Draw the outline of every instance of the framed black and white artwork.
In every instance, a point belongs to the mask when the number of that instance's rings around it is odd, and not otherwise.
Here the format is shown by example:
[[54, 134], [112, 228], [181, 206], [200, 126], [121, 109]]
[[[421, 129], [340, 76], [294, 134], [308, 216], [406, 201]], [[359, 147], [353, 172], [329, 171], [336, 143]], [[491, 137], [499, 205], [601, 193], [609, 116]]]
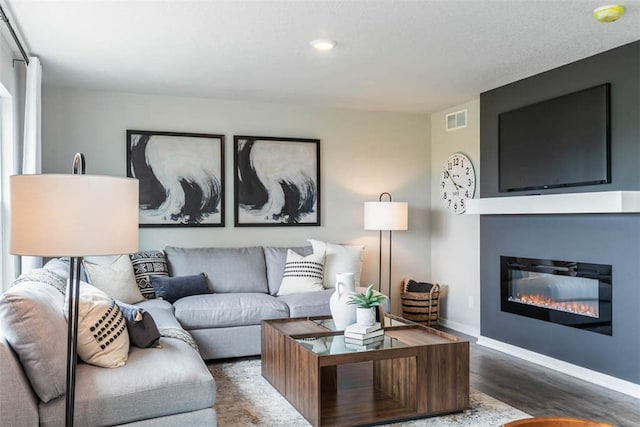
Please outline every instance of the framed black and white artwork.
[[139, 182], [139, 227], [176, 227], [180, 226], [197, 227], [224, 227], [224, 136], [212, 134], [127, 130], [127, 176], [137, 178]]
[[320, 226], [320, 140], [313, 139], [243, 136], [234, 136], [234, 202], [235, 226]]

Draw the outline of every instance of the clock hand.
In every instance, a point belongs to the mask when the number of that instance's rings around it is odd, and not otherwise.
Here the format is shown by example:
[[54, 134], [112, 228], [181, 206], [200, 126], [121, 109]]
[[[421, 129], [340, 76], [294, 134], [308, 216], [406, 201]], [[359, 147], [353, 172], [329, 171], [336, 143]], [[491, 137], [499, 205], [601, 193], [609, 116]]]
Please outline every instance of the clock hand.
[[456, 189], [462, 189], [463, 187], [456, 183], [452, 178], [448, 171], [445, 170], [444, 172], [445, 172], [448, 179], [449, 179]]

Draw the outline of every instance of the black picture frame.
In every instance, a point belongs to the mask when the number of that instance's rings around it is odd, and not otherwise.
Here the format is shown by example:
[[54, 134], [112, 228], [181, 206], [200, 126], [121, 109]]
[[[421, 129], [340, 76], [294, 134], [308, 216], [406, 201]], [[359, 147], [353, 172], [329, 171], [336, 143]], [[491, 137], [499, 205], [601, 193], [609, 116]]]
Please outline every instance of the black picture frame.
[[297, 226], [321, 226], [320, 139], [272, 137], [237, 135], [234, 138], [234, 226], [239, 227]]
[[139, 227], [225, 227], [225, 196], [224, 135], [216, 134], [131, 130], [127, 130], [126, 144], [127, 160], [127, 176], [136, 178], [140, 181], [139, 202]]

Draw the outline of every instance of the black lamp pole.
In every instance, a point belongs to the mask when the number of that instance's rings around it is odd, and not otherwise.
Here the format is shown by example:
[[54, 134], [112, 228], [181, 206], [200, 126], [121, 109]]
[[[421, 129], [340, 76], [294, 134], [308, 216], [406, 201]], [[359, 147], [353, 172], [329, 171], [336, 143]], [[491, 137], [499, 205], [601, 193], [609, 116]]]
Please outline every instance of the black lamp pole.
[[[66, 399], [66, 408], [65, 423], [66, 427], [73, 427], [74, 421], [75, 379], [77, 360], [77, 345], [78, 323], [79, 297], [79, 292], [82, 257], [70, 257], [70, 275], [68, 291], [68, 326], [67, 349]], [[80, 174], [85, 174], [85, 160], [84, 155], [79, 152], [74, 156], [72, 173], [75, 175]]]
[[[389, 244], [388, 250], [389, 254], [388, 259], [388, 293], [387, 297], [389, 302], [389, 309], [391, 312], [391, 270], [392, 248], [392, 231], [388, 229], [389, 233], [388, 245]], [[381, 293], [382, 291], [381, 275], [382, 263], [382, 234], [383, 230], [379, 230], [379, 272], [378, 281], [380, 288]], [[379, 202], [383, 201], [384, 196], [388, 196], [388, 202], [392, 202], [392, 198], [391, 194], [387, 192], [382, 192], [379, 197]]]

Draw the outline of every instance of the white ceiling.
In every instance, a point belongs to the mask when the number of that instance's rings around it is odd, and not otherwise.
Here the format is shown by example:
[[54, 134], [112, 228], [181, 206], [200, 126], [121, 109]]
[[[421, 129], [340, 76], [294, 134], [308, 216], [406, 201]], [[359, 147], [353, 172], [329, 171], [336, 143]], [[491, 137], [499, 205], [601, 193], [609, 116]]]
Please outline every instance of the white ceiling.
[[[591, 11], [609, 0], [279, 0], [214, 0], [116, 1], [2, 0], [28, 51], [42, 60], [44, 85], [127, 92], [243, 100], [287, 102], [302, 104], [356, 108], [424, 112], [438, 111], [475, 98], [481, 92], [640, 39], [640, 0], [622, 0], [628, 11], [618, 22], [603, 25], [591, 17]], [[308, 42], [319, 37], [336, 40], [338, 45], [332, 52], [315, 52]]]

